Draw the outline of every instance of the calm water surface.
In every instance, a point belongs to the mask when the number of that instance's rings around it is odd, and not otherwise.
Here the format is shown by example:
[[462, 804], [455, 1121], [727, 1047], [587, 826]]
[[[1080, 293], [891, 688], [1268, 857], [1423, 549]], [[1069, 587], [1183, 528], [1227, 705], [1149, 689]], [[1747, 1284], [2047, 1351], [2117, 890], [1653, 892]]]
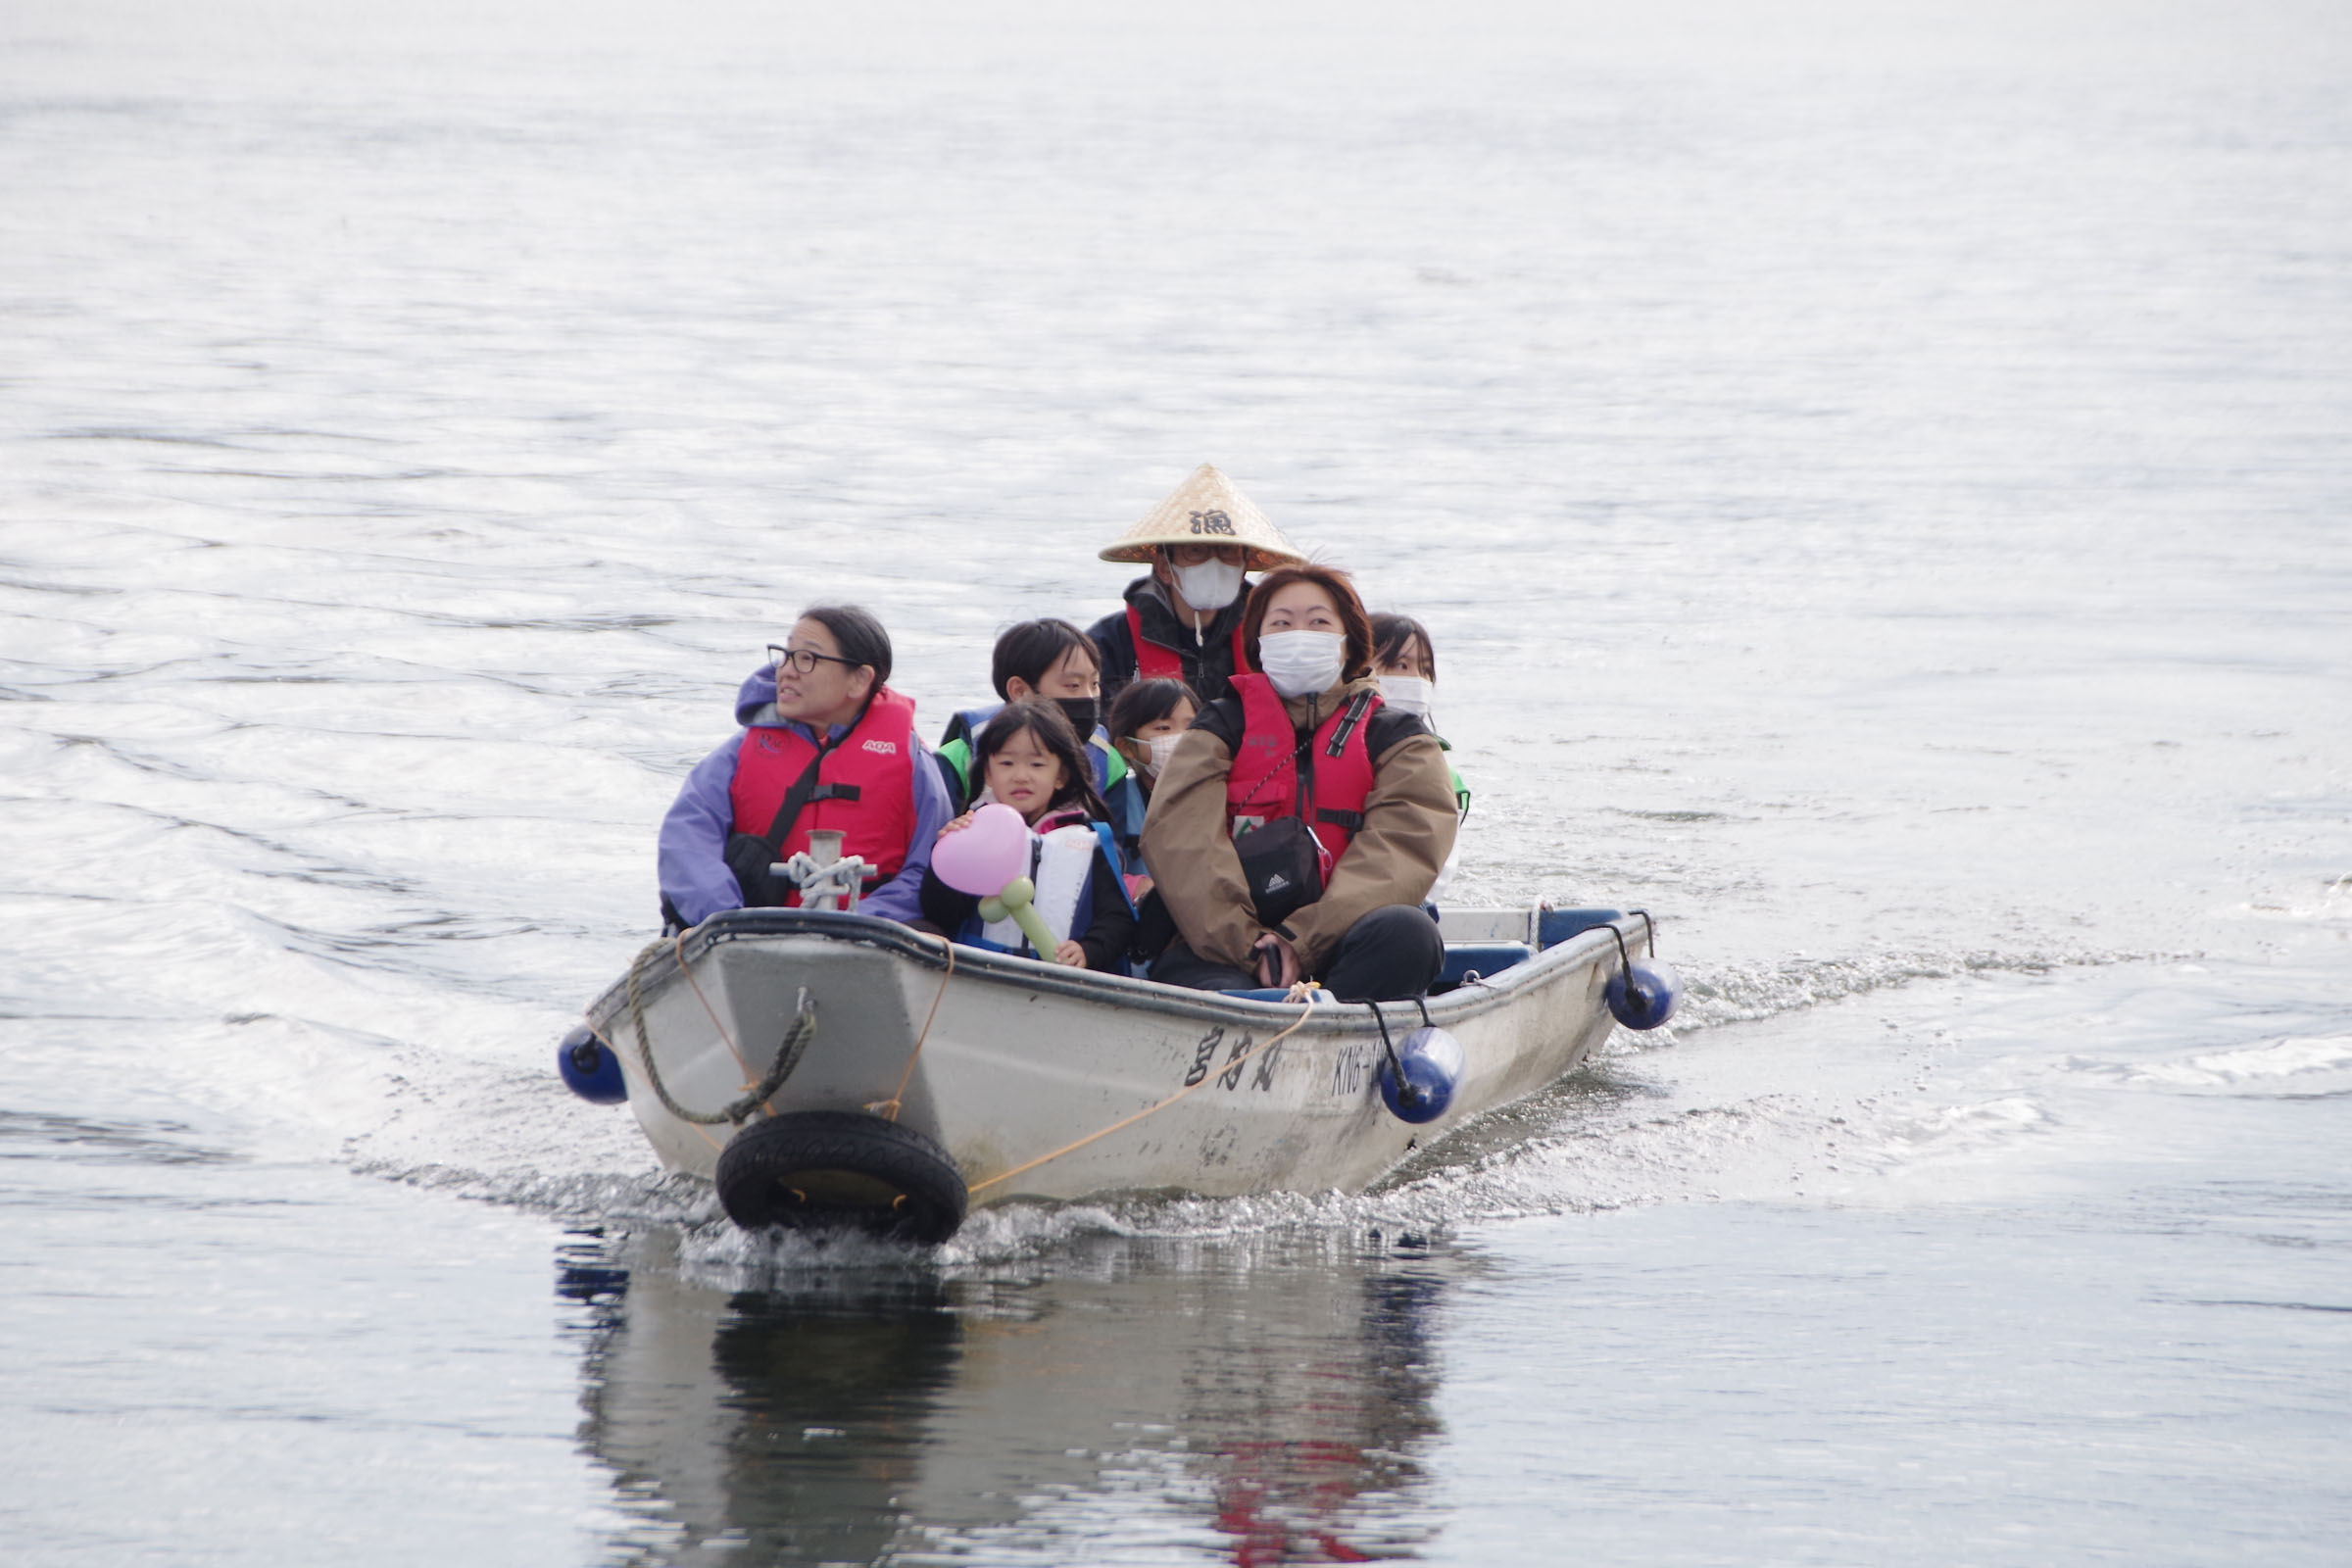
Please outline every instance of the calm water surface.
[[[2352, 1526], [2352, 50], [2347, 13], [2328, 5], [1591, 7], [1190, 8], [1131, 21], [1073, 6], [709, 7], [16, 3], [0, 19], [0, 1543], [23, 1563], [1760, 1563], [2339, 1562]], [[662, 1178], [627, 1117], [561, 1095], [549, 1045], [649, 934], [653, 829], [686, 766], [728, 731], [734, 683], [803, 603], [851, 597], [885, 613], [906, 688], [935, 719], [983, 693], [987, 645], [1009, 619], [1108, 610], [1125, 576], [1092, 553], [1204, 458], [1440, 644], [1440, 720], [1474, 790], [1465, 899], [1647, 905], [1693, 988], [1683, 1019], [1432, 1152], [1373, 1196], [991, 1209], [937, 1255], [738, 1237], [697, 1183]]]

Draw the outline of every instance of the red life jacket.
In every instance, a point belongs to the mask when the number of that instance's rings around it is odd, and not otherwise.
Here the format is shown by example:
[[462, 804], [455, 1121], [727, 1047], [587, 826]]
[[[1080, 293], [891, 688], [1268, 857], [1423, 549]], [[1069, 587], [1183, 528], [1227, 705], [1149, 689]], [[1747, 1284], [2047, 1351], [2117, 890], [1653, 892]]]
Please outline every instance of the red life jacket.
[[[911, 776], [914, 765], [931, 765], [919, 755], [914, 736], [914, 703], [886, 687], [878, 692], [856, 726], [828, 751], [818, 768], [818, 785], [785, 837], [776, 858], [780, 862], [808, 849], [811, 830], [843, 831], [842, 856], [863, 856], [879, 872], [869, 888], [897, 874], [905, 862], [918, 816]], [[816, 753], [816, 746], [795, 728], [761, 725], [746, 729], [730, 788], [735, 832], [765, 835], [785, 798]], [[801, 903], [797, 889], [788, 896], [787, 907]]]
[[[1147, 639], [1143, 631], [1140, 612], [1131, 603], [1125, 612], [1137, 660], [1137, 678], [1184, 679], [1182, 661], [1178, 651]], [[1232, 634], [1233, 668], [1238, 672], [1249, 668], [1245, 654], [1246, 642], [1243, 624], [1237, 621]]]
[[1244, 709], [1244, 732], [1229, 770], [1226, 801], [1229, 830], [1294, 813], [1303, 817], [1322, 850], [1326, 877], [1362, 825], [1364, 806], [1376, 776], [1368, 746], [1369, 717], [1383, 705], [1379, 696], [1368, 693], [1360, 708], [1352, 697], [1319, 724], [1303, 754], [1304, 764], [1311, 772], [1311, 799], [1303, 805], [1298, 801], [1300, 764], [1299, 743], [1281, 698], [1265, 675], [1246, 672], [1233, 675], [1231, 684]]

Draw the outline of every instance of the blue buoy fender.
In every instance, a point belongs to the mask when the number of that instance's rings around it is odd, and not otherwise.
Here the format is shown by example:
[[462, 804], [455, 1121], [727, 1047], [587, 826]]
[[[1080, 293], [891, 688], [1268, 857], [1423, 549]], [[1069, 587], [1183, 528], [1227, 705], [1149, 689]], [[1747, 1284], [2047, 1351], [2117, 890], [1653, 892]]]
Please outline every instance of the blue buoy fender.
[[1636, 960], [1610, 977], [1604, 989], [1606, 1003], [1613, 1015], [1628, 1028], [1640, 1031], [1654, 1029], [1668, 1022], [1679, 1004], [1680, 981], [1672, 966], [1660, 959]]
[[559, 1044], [558, 1069], [565, 1085], [584, 1100], [601, 1104], [622, 1103], [627, 1098], [627, 1087], [617, 1057], [601, 1042], [587, 1025], [582, 1024], [569, 1031]]
[[1426, 1025], [1409, 1033], [1396, 1049], [1393, 1059], [1382, 1062], [1379, 1079], [1382, 1096], [1389, 1110], [1407, 1124], [1425, 1124], [1445, 1114], [1466, 1067], [1465, 1052], [1457, 1039], [1445, 1029]]
[[1681, 984], [1673, 967], [1655, 956], [1655, 926], [1646, 910], [1630, 910], [1628, 917], [1640, 917], [1643, 923], [1648, 956], [1642, 960], [1632, 959], [1622, 927], [1612, 922], [1609, 928], [1616, 939], [1621, 964], [1604, 985], [1604, 1001], [1617, 1020], [1630, 1029], [1644, 1031], [1662, 1026], [1673, 1016], [1680, 1000]]

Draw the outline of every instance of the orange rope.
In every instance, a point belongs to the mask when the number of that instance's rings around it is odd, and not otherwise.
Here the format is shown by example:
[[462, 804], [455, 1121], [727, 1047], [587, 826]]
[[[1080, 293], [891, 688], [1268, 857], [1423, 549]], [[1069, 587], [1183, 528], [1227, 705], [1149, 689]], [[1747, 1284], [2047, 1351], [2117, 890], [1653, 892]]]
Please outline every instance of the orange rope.
[[706, 996], [688, 964], [683, 946], [684, 930], [674, 935], [674, 953], [680, 969], [710, 1017], [720, 1038], [734, 1056], [746, 1076], [745, 1089], [751, 1088], [757, 1080], [746, 1059]]
[[866, 1103], [867, 1111], [886, 1114], [886, 1119], [895, 1123], [902, 1107], [901, 1098], [906, 1089], [946, 991], [955, 971], [955, 943], [943, 938], [947, 961], [945, 973], [915, 1044], [892, 1097], [886, 1100]]
[[1160, 1102], [1129, 1115], [1098, 1131], [983, 1181], [972, 1184], [967, 1190], [971, 1195], [1004, 1182], [1077, 1150], [1160, 1111], [1236, 1069], [1276, 1045], [1302, 1026], [1314, 1008], [1314, 988], [1303, 980], [1294, 985], [1288, 1000], [1304, 1000], [1305, 1007], [1298, 1020], [1256, 1047], [1221, 1066], [1218, 1073], [1204, 1076], [1199, 1083], [1187, 1086]]

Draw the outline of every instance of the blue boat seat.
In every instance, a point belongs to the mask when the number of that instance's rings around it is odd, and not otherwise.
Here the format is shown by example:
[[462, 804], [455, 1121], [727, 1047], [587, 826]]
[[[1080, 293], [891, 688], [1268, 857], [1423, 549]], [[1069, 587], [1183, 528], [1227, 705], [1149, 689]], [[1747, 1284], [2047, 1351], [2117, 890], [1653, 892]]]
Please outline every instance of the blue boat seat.
[[1621, 911], [1609, 908], [1546, 909], [1538, 912], [1538, 934], [1541, 947], [1547, 949], [1587, 930], [1624, 918]]
[[1524, 942], [1454, 943], [1446, 948], [1444, 966], [1432, 992], [1454, 989], [1473, 971], [1482, 977], [1490, 977], [1533, 957], [1536, 951]]
[[[1238, 999], [1279, 1003], [1287, 1001], [1289, 993], [1284, 987], [1222, 990], [1219, 995]], [[1318, 987], [1314, 995], [1315, 1004], [1319, 1006], [1337, 1004], [1335, 995], [1328, 990]]]

